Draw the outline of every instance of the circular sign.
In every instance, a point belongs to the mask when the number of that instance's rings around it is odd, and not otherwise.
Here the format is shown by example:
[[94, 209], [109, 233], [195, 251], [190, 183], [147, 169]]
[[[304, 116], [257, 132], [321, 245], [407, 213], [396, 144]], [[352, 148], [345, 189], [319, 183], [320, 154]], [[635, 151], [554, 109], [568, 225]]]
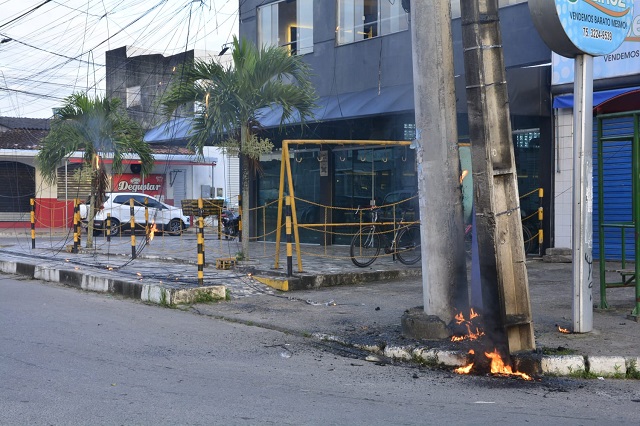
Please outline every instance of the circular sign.
[[599, 56], [611, 53], [619, 47], [632, 27], [633, 11], [633, 0], [528, 0], [529, 7], [533, 22], [541, 37], [551, 50], [563, 56], [572, 57], [582, 54], [588, 54], [594, 56]]

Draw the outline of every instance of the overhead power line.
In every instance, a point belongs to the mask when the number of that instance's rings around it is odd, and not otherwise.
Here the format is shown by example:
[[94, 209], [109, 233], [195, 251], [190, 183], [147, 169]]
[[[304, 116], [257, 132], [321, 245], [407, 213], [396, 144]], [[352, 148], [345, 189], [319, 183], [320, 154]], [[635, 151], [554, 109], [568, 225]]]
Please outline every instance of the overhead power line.
[[52, 1], [53, 0], [46, 0], [46, 1], [19, 16], [5, 23], [0, 25], [0, 29], [10, 24], [11, 23], [16, 21], [28, 15], [46, 4]]

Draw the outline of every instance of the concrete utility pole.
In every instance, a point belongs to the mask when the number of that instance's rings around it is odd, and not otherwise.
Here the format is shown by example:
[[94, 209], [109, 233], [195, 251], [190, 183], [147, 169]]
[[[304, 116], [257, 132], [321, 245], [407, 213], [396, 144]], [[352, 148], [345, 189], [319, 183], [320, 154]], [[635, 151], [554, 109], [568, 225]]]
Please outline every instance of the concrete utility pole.
[[487, 331], [496, 338], [496, 344], [508, 344], [509, 353], [535, 349], [535, 345], [524, 250], [519, 197], [510, 122], [510, 113], [498, 13], [498, 0], [461, 0], [462, 34], [469, 119], [476, 218], [483, 306], [482, 310]]
[[[461, 194], [455, 95], [450, 1], [427, 0], [411, 2], [411, 29], [413, 52], [413, 71], [416, 127], [416, 155], [418, 171], [419, 199], [421, 226], [424, 313], [428, 316], [434, 316], [448, 325], [456, 313], [467, 309], [468, 301], [464, 247], [464, 231]], [[440, 338], [448, 336], [433, 335], [424, 337]]]

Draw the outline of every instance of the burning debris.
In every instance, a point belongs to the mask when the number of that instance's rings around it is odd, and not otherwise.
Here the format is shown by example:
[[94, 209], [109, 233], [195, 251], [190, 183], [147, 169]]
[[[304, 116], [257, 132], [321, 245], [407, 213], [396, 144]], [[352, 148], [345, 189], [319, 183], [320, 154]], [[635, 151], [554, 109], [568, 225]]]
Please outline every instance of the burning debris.
[[533, 378], [527, 374], [518, 371], [514, 371], [510, 365], [506, 364], [499, 352], [495, 349], [491, 352], [483, 352], [485, 359], [480, 362], [476, 359], [476, 355], [473, 349], [468, 352], [474, 360], [466, 365], [455, 369], [453, 371], [458, 374], [471, 374], [472, 371], [482, 373], [484, 369], [481, 365], [485, 364], [487, 359], [490, 361], [487, 373], [494, 375], [508, 377], [519, 377], [530, 382]]
[[570, 332], [568, 329], [561, 327], [558, 325], [556, 325], [558, 329], [559, 332], [565, 334], [571, 334], [571, 330]]
[[[473, 324], [473, 321], [477, 318], [479, 318], [479, 314], [478, 314], [471, 308], [468, 321], [466, 320], [462, 312], [458, 313], [454, 318], [458, 329], [462, 327], [466, 329], [466, 333], [462, 334], [461, 332], [454, 334], [451, 338], [451, 342], [458, 342], [466, 340], [476, 340], [485, 334], [484, 333], [479, 326]], [[475, 331], [471, 331], [474, 329], [475, 327]]]
[[[469, 374], [475, 364], [472, 362], [464, 366], [454, 369], [454, 372], [460, 374]], [[474, 355], [475, 351], [473, 349], [469, 350], [469, 355]]]
[[[493, 348], [493, 351], [485, 350], [479, 349], [470, 349], [468, 353], [471, 360], [468, 364], [453, 370], [456, 374], [487, 373], [495, 375], [509, 377], [515, 376], [525, 380], [533, 380], [533, 378], [525, 373], [514, 371], [510, 365], [506, 363], [497, 348]], [[465, 335], [459, 332], [454, 334], [450, 341], [454, 342], [471, 341], [477, 347], [486, 347], [489, 342], [484, 341], [486, 336], [480, 323], [480, 316], [471, 308], [468, 321], [461, 312], [455, 316], [455, 328], [463, 327], [467, 331]]]
[[150, 243], [154, 238], [156, 232], [158, 231], [157, 226], [154, 219], [148, 233], [147, 239], [147, 243]]

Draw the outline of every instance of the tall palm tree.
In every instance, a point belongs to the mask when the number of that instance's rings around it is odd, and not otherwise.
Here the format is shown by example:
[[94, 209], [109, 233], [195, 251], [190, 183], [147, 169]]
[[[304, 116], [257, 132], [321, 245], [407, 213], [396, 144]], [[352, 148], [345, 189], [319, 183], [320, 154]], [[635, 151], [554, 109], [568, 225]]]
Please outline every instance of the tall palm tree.
[[[249, 181], [265, 145], [271, 151], [272, 145], [257, 137], [260, 110], [264, 108], [281, 108], [281, 125], [293, 118], [298, 118], [302, 125], [311, 116], [317, 98], [310, 80], [310, 68], [297, 56], [292, 56], [286, 48], [274, 46], [258, 48], [243, 38], [240, 42], [235, 36], [232, 43], [232, 62], [226, 67], [212, 60], [205, 61], [199, 60], [184, 69], [182, 81], [168, 88], [161, 102], [168, 117], [183, 105], [195, 101], [196, 109], [192, 127], [190, 145], [201, 156], [203, 146], [213, 144], [226, 144], [225, 136], [235, 140], [242, 165], [242, 211], [247, 219], [249, 211]], [[245, 257], [249, 255], [250, 220], [243, 220], [243, 229], [242, 250]]]
[[139, 157], [141, 164], [141, 172], [143, 176], [151, 172], [154, 160], [150, 146], [143, 141], [143, 131], [139, 124], [128, 117], [120, 107], [120, 100], [116, 98], [110, 99], [101, 97], [91, 98], [80, 92], [66, 98], [63, 107], [57, 111], [51, 124], [51, 130], [43, 141], [42, 147], [36, 158], [37, 163], [45, 181], [52, 183], [56, 181], [57, 169], [62, 161], [74, 152], [82, 152], [84, 164], [90, 166], [92, 171], [91, 182], [90, 209], [88, 216], [88, 227], [87, 247], [93, 247], [93, 220], [96, 204], [100, 204], [106, 187], [107, 175], [101, 157], [108, 156], [113, 157], [112, 169], [114, 173], [121, 173], [123, 169], [123, 160], [127, 154], [134, 154]]

